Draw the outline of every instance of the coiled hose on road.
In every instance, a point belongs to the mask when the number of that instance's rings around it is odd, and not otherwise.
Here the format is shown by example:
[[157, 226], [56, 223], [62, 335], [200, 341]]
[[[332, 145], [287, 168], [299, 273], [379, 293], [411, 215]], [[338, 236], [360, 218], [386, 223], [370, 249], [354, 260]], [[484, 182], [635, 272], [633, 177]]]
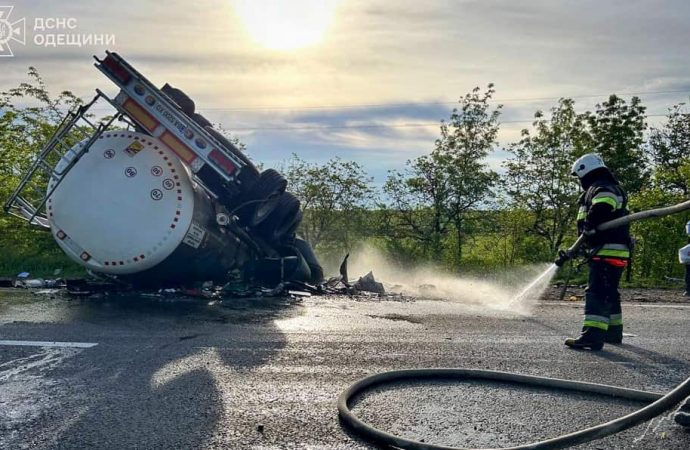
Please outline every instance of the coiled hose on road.
[[[499, 450], [530, 450], [561, 449], [603, 438], [641, 424], [667, 411], [690, 395], [690, 377], [665, 395], [655, 393], [600, 384], [524, 375], [498, 371], [458, 368], [431, 368], [391, 371], [373, 375], [362, 379], [351, 386], [340, 395], [337, 405], [340, 417], [344, 425], [366, 438], [378, 443], [409, 450], [470, 450], [460, 448], [429, 444], [399, 437], [378, 429], [359, 419], [350, 409], [352, 398], [374, 387], [402, 381], [418, 380], [486, 380], [604, 395], [616, 398], [652, 403], [637, 411], [609, 422], [564, 435], [542, 441], [505, 448]], [[640, 212], [599, 225], [598, 230], [611, 229], [634, 221], [674, 214], [690, 209], [690, 200], [677, 205]], [[583, 244], [585, 236], [581, 236], [568, 251], [573, 253]]]
[[600, 384], [524, 375], [498, 371], [458, 368], [439, 368], [437, 369], [422, 369], [400, 370], [381, 373], [359, 380], [340, 395], [337, 403], [340, 418], [345, 425], [363, 437], [378, 443], [410, 450], [470, 450], [461, 448], [429, 444], [396, 436], [376, 428], [359, 419], [350, 409], [352, 398], [374, 387], [402, 381], [437, 380], [488, 380], [496, 382], [505, 382], [540, 387], [598, 394], [628, 400], [653, 403], [635, 412], [612, 421], [572, 433], [541, 441], [512, 447], [503, 448], [500, 450], [555, 449], [565, 448], [603, 438], [635, 426], [651, 419], [668, 410], [690, 395], [690, 377], [666, 395], [655, 393]]

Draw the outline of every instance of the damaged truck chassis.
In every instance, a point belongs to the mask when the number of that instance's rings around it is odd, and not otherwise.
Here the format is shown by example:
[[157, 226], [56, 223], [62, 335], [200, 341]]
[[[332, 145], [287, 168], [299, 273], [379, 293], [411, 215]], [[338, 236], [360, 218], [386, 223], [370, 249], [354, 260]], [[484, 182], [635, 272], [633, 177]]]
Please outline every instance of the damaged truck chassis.
[[[159, 90], [116, 53], [108, 52], [103, 60], [96, 58], [95, 66], [121, 90], [113, 99], [99, 90], [93, 100], [68, 113], [54, 134], [35, 157], [31, 166], [5, 205], [5, 211], [28, 221], [31, 225], [50, 230], [60, 248], [72, 259], [96, 275], [125, 282], [135, 287], [179, 286], [198, 281], [228, 282], [236, 281], [265, 286], [274, 286], [285, 281], [320, 283], [324, 273], [308, 243], [295, 235], [302, 218], [299, 199], [287, 191], [287, 180], [273, 169], [260, 171], [241, 151], [213, 127], [208, 120], [196, 112], [194, 102], [181, 91], [167, 84]], [[99, 121], [94, 119], [95, 104], [113, 108], [113, 114]]]

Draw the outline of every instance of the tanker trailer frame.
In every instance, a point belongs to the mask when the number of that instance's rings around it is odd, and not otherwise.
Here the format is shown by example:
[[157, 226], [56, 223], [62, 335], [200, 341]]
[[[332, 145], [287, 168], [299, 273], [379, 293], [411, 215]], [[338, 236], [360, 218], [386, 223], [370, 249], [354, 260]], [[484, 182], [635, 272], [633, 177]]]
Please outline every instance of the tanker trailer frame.
[[[273, 169], [260, 172], [244, 154], [213, 127], [209, 121], [194, 111], [194, 103], [182, 92], [166, 84], [161, 90], [157, 88], [116, 53], [107, 52], [105, 59], [96, 59], [96, 67], [121, 89], [113, 99], [99, 90], [92, 101], [68, 113], [51, 138], [35, 157], [31, 166], [5, 205], [5, 211], [26, 220], [32, 225], [51, 230], [59, 246], [73, 259], [97, 274], [112, 275], [137, 285], [176, 284], [196, 280], [213, 279], [221, 282], [221, 272], [239, 274], [243, 279], [263, 285], [272, 285], [288, 280], [316, 283], [321, 281], [323, 273], [309, 246], [294, 234], [302, 218], [297, 199], [286, 190], [287, 181]], [[79, 197], [81, 193], [75, 179], [85, 177], [84, 166], [93, 165], [93, 150], [115, 140], [124, 141], [124, 152], [131, 156], [150, 159], [143, 143], [160, 149], [161, 166], [156, 166], [161, 173], [166, 170], [176, 171], [177, 191], [181, 196], [187, 178], [191, 186], [189, 194], [194, 200], [188, 223], [180, 223], [177, 216], [170, 227], [184, 228], [187, 234], [178, 236], [179, 248], [166, 244], [168, 258], [159, 258], [159, 249], [142, 265], [145, 253], [126, 260], [98, 258], [78, 246], [79, 241], [56, 225], [58, 213], [62, 211], [62, 221], [70, 222], [78, 211], [66, 216], [67, 208], [58, 208], [61, 193]], [[116, 113], [96, 123], [92, 106], [106, 102]], [[193, 270], [181, 270], [191, 259], [206, 262]], [[127, 130], [113, 128], [116, 121], [125, 122]], [[103, 156], [114, 159], [116, 150], [107, 149]], [[162, 263], [150, 267], [156, 256]], [[62, 199], [62, 205], [76, 202]], [[126, 168], [136, 174], [135, 167]], [[95, 222], [97, 232], [101, 222]]]

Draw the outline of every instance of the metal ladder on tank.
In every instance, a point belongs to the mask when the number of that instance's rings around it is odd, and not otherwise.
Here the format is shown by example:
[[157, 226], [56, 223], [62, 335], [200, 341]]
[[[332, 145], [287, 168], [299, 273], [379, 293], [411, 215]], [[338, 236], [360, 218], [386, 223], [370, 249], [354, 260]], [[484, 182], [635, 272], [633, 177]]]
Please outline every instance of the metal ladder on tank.
[[[81, 105], [67, 113], [51, 138], [36, 156], [28, 171], [24, 175], [4, 206], [4, 212], [27, 221], [32, 225], [46, 229], [50, 228], [49, 220], [45, 210], [46, 205], [50, 197], [60, 184], [66, 175], [89, 150], [91, 146], [101, 135], [105, 131], [109, 129], [116, 120], [123, 120], [130, 126], [134, 126], [125, 119], [120, 112], [104, 119], [97, 124], [90, 120], [88, 114], [89, 109], [101, 98], [111, 102], [102, 92], [97, 91], [97, 95], [87, 104]], [[76, 143], [86, 141], [74, 154], [66, 166], [57, 171], [57, 165], [67, 153], [74, 149]], [[41, 180], [41, 176], [48, 177]]]

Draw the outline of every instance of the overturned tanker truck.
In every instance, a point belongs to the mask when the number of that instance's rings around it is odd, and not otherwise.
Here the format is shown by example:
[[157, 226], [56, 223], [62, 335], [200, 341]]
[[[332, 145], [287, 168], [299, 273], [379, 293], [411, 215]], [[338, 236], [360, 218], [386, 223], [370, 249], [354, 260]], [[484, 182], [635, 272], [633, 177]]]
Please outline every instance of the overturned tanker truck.
[[[43, 147], [5, 205], [5, 211], [51, 232], [60, 248], [72, 259], [96, 275], [122, 281], [137, 287], [178, 286], [200, 281], [224, 282], [234, 280], [268, 287], [286, 281], [318, 283], [323, 279], [323, 271], [309, 244], [295, 235], [302, 218], [299, 199], [287, 191], [287, 180], [274, 169], [261, 171], [205, 118], [196, 112], [194, 102], [181, 91], [166, 84], [159, 90], [116, 53], [108, 52], [104, 59], [96, 58], [95, 66], [121, 90], [113, 99], [99, 90], [92, 101], [68, 113], [53, 136]], [[98, 122], [93, 112], [102, 109], [102, 104], [113, 109], [112, 114]]]

